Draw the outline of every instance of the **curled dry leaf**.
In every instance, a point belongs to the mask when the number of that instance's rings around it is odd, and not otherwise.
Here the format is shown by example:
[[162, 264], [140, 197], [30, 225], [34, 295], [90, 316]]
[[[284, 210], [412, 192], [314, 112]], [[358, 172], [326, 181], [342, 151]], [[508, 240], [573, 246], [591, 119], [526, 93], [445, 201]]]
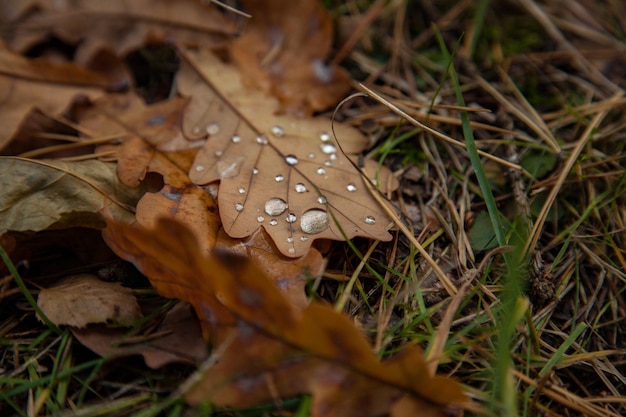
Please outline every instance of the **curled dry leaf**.
[[37, 110], [49, 115], [56, 116], [62, 115], [76, 97], [81, 96], [95, 99], [103, 94], [103, 87], [109, 86], [109, 80], [101, 75], [90, 72], [70, 63], [56, 65], [40, 59], [36, 60], [29, 60], [8, 50], [4, 45], [0, 43], [0, 127], [0, 150], [6, 147], [14, 138], [20, 129], [24, 127], [29, 115]]
[[96, 161], [66, 162], [55, 160], [31, 160], [9, 157], [0, 157], [0, 230], [23, 231], [39, 231], [54, 227], [58, 228], [75, 226], [99, 228], [103, 227], [102, 212], [107, 212], [116, 219], [130, 223], [134, 221], [134, 207], [144, 192], [144, 188], [131, 188], [122, 184], [117, 177], [115, 164]]
[[71, 328], [72, 332], [82, 344], [101, 356], [116, 357], [139, 354], [143, 356], [147, 366], [156, 369], [171, 363], [184, 363], [196, 365], [208, 357], [208, 350], [205, 342], [202, 337], [198, 320], [187, 303], [177, 303], [177, 304], [165, 313], [164, 317], [156, 317], [159, 323], [151, 327], [152, 332], [139, 336], [133, 336], [129, 338], [128, 329], [113, 328], [105, 325], [90, 325], [83, 328]]
[[[386, 212], [372, 196], [361, 174], [342, 150], [354, 158], [367, 146], [367, 140], [357, 131], [346, 125], [336, 123], [334, 129], [341, 146], [333, 138], [330, 120], [325, 118], [299, 119], [289, 116], [276, 115], [277, 101], [260, 92], [243, 89], [236, 71], [207, 51], [195, 54], [185, 53], [188, 62], [183, 63], [177, 81], [181, 94], [192, 99], [185, 114], [183, 129], [186, 137], [192, 140], [210, 136], [197, 155], [189, 174], [194, 183], [201, 185], [219, 181], [218, 206], [224, 230], [233, 238], [243, 238], [251, 235], [263, 226], [283, 255], [297, 257], [305, 254], [315, 239], [343, 240], [359, 236], [388, 241], [391, 237], [387, 230], [391, 222]], [[364, 158], [361, 162], [364, 171], [381, 185], [396, 184], [387, 169], [378, 167], [375, 162]]]
[[185, 395], [190, 403], [208, 401], [223, 406], [246, 406], [307, 392], [313, 394], [312, 416], [373, 416], [388, 412], [398, 400], [416, 402], [426, 415], [441, 416], [451, 406], [465, 401], [459, 384], [449, 379], [431, 375], [420, 351], [411, 347], [391, 360], [382, 362], [377, 359], [364, 337], [349, 319], [325, 305], [313, 303], [304, 308], [299, 308], [290, 303], [260, 270], [249, 261], [237, 256], [217, 252], [209, 257], [198, 251], [195, 235], [172, 219], [160, 219], [152, 231], [111, 221], [103, 233], [106, 241], [119, 256], [133, 262], [150, 280], [155, 289], [165, 296], [185, 300], [191, 303], [202, 321], [204, 332], [220, 355], [218, 360]]
[[92, 323], [104, 323], [108, 322], [123, 325], [130, 325], [142, 316], [138, 303], [131, 289], [123, 287], [118, 283], [109, 283], [101, 281], [95, 276], [88, 274], [81, 274], [67, 277], [61, 280], [53, 287], [41, 290], [38, 297], [38, 304], [41, 309], [52, 322], [57, 325], [67, 325], [80, 328]]
[[319, 0], [294, 1], [274, 0], [246, 0], [241, 2], [243, 9], [251, 15], [241, 35], [233, 40], [230, 51], [234, 61], [241, 71], [245, 84], [261, 88], [277, 97], [281, 103], [281, 109], [293, 115], [309, 115], [316, 111], [324, 110], [336, 104], [349, 90], [350, 77], [345, 69], [333, 64], [327, 64], [327, 58], [333, 41], [333, 23], [330, 15]]

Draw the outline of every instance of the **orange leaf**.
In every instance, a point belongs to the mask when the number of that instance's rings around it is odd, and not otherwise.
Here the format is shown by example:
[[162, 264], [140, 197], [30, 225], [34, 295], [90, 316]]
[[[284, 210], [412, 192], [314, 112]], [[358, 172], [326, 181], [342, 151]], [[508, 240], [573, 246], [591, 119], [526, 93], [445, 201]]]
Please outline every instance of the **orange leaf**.
[[[110, 221], [104, 232], [105, 240], [118, 255], [133, 262], [151, 281], [156, 290], [165, 296], [190, 301], [203, 323], [205, 332], [210, 338], [216, 352], [220, 352], [220, 361], [205, 374], [200, 382], [188, 392], [187, 399], [193, 403], [209, 400], [219, 405], [239, 405], [306, 392], [313, 393], [313, 415], [339, 415], [338, 409], [346, 416], [367, 416], [380, 414], [381, 407], [388, 411], [396, 400], [407, 394], [424, 407], [440, 414], [450, 405], [464, 402], [464, 396], [458, 384], [446, 378], [430, 375], [421, 352], [415, 348], [405, 349], [400, 355], [386, 362], [378, 361], [364, 337], [348, 319], [327, 306], [313, 303], [303, 309], [295, 308], [257, 267], [247, 260], [231, 254], [216, 252], [211, 256], [199, 252], [194, 234], [175, 221], [165, 218], [157, 221], [155, 230], [142, 229]], [[367, 397], [373, 395], [380, 389], [384, 392], [375, 414], [361, 408], [351, 409], [345, 404], [357, 405], [365, 392]]]

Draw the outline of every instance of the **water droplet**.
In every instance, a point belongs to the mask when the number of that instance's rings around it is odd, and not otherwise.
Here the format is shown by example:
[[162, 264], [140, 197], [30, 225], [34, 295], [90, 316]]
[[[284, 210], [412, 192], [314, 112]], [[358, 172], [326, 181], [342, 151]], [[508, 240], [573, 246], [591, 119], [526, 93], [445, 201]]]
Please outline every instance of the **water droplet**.
[[215, 156], [218, 157], [218, 158], [222, 156], [223, 152], [224, 151], [219, 150], [217, 151], [215, 151]]
[[220, 128], [219, 124], [215, 123], [212, 123], [207, 126], [206, 130], [209, 135], [215, 135], [220, 132]]
[[252, 173], [253, 175], [257, 175], [259, 171], [258, 170], [257, 168], [253, 168]]
[[284, 180], [284, 176], [279, 174], [275, 176], [275, 181], [278, 182], [282, 182]]
[[300, 239], [300, 241], [304, 242], [308, 240], [309, 238], [306, 236], [301, 236]]
[[334, 153], [330, 155], [330, 160], [333, 161], [337, 160], [337, 155]]
[[326, 142], [330, 140], [331, 137], [329, 133], [325, 132], [323, 133], [321, 133], [319, 137], [322, 142]]
[[243, 211], [244, 207], [244, 205], [240, 203], [236, 203], [235, 206], [235, 210], [239, 212]]
[[295, 186], [295, 191], [298, 193], [303, 193], [307, 191], [307, 190], [306, 186], [302, 183], [297, 183]]
[[205, 170], [205, 167], [202, 165], [196, 165], [194, 169], [195, 169], [196, 172], [201, 172]]
[[322, 195], [317, 198], [317, 202], [320, 204], [327, 204], [328, 202], [326, 197]]
[[257, 222], [261, 223], [262, 222], [265, 220], [264, 216], [260, 215], [257, 218]]
[[322, 175], [326, 174], [326, 172], [325, 168], [321, 167], [316, 170], [317, 174]]
[[238, 189], [238, 193], [241, 194], [245, 194], [245, 188], [242, 187]]
[[372, 216], [366, 216], [364, 221], [366, 222], [364, 223], [371, 225], [375, 224], [376, 221], [374, 217]]
[[271, 216], [277, 216], [283, 213], [288, 207], [288, 205], [283, 199], [275, 197], [270, 199], [266, 201], [265, 206], [265, 213]]
[[321, 151], [326, 154], [331, 154], [336, 153], [337, 149], [333, 144], [329, 143], [322, 143], [320, 146]]
[[256, 142], [261, 145], [266, 145], [268, 142], [268, 140], [266, 136], [265, 135], [261, 135], [256, 138]]
[[291, 248], [288, 248], [288, 253], [293, 254], [295, 254], [296, 251], [295, 250], [293, 247], [289, 247]]
[[353, 192], [357, 190], [357, 188], [353, 183], [349, 183], [346, 187], [346, 188], [349, 192]]
[[278, 222], [276, 219], [272, 219], [270, 222], [270, 225], [275, 226], [279, 223]]
[[313, 159], [315, 158], [315, 154], [313, 153], [309, 153], [308, 156], [309, 159]]
[[290, 165], [296, 165], [298, 162], [298, 158], [294, 155], [287, 155], [285, 158], [285, 162]]
[[300, 222], [300, 226], [302, 230], [306, 233], [310, 234], [314, 234], [319, 233], [326, 229], [329, 225], [329, 216], [325, 210], [317, 209], [312, 209], [303, 213]]
[[289, 237], [286, 239], [287, 243], [293, 243], [294, 241], [293, 237]]
[[276, 126], [272, 126], [270, 130], [273, 135], [277, 137], [281, 137], [284, 136], [284, 130], [281, 126], [275, 125]]
[[328, 167], [332, 166], [332, 162], [328, 160], [324, 162], [324, 165]]
[[297, 216], [293, 213], [289, 213], [285, 219], [287, 222], [288, 223], [293, 223], [297, 220]]
[[233, 135], [231, 139], [232, 142], [235, 143], [240, 143], [241, 141], [241, 136], [237, 135]]

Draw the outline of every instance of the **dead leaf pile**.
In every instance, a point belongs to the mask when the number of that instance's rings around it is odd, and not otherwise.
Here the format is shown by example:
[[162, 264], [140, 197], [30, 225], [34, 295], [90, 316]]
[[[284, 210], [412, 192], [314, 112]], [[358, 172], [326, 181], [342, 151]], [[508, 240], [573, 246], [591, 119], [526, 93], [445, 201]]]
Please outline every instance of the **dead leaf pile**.
[[[336, 104], [348, 92], [349, 78], [345, 69], [326, 63], [332, 42], [332, 20], [319, 2], [247, 1], [241, 3], [253, 16], [236, 41], [229, 38], [235, 31], [235, 20], [201, 0], [90, 1], [55, 2], [33, 0], [4, 2], [0, 8], [3, 42], [0, 46], [0, 120], [5, 128], [0, 135], [0, 150], [7, 154], [26, 152], [26, 156], [53, 154], [62, 159], [29, 159], [20, 155], [0, 157], [0, 242], [10, 243], [12, 254], [24, 253], [12, 234], [78, 227], [103, 228], [105, 241], [118, 256], [136, 265], [162, 296], [187, 302], [161, 311], [118, 284], [102, 282], [90, 274], [58, 274], [66, 277], [42, 286], [38, 306], [54, 324], [69, 326], [77, 339], [100, 355], [111, 357], [140, 353], [151, 368], [174, 362], [218, 361], [194, 383], [190, 379], [184, 394], [188, 402], [243, 407], [306, 393], [313, 395], [312, 416], [410, 416], [417, 408], [426, 416], [440, 416], [465, 401], [458, 383], [430, 374], [420, 350], [411, 347], [386, 362], [379, 361], [358, 329], [348, 319], [324, 304], [307, 302], [305, 283], [322, 275], [326, 262], [314, 245], [317, 240], [347, 240], [357, 236], [380, 240], [391, 240], [389, 211], [371, 193], [389, 194], [398, 184], [389, 170], [360, 155], [369, 145], [365, 137], [352, 127], [310, 114]], [[141, 46], [166, 42], [174, 44], [181, 60], [171, 98], [148, 106], [134, 91], [119, 91], [132, 85], [123, 58]], [[45, 44], [51, 36], [66, 44], [73, 52], [62, 57], [52, 50], [31, 59], [21, 55]]]

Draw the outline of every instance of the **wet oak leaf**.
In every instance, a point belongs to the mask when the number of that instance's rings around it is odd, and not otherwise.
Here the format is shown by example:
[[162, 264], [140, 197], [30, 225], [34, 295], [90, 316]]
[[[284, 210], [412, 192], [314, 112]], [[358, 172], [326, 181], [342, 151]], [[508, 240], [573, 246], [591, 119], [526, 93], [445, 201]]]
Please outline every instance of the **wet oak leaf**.
[[[134, 227], [111, 221], [103, 233], [108, 244], [119, 256], [134, 263], [151, 281], [156, 290], [164, 296], [190, 301], [203, 323], [204, 331], [221, 360], [205, 373], [199, 382], [185, 396], [192, 403], [209, 401], [219, 405], [239, 405], [272, 400], [306, 392], [313, 393], [312, 416], [378, 416], [382, 410], [390, 410], [394, 402], [408, 395], [433, 415], [443, 415], [450, 405], [460, 404], [465, 398], [459, 385], [450, 379], [431, 375], [421, 352], [415, 348], [408, 348], [392, 359], [382, 362], [377, 359], [365, 338], [349, 319], [325, 305], [312, 303], [304, 308], [294, 307], [260, 270], [249, 261], [234, 255], [215, 252], [210, 256], [198, 251], [195, 235], [175, 221], [165, 218], [158, 221], [154, 230]], [[375, 394], [379, 388], [383, 392], [373, 414], [366, 409], [348, 407], [363, 401], [363, 392]]]
[[230, 48], [231, 56], [241, 71], [244, 83], [249, 86], [258, 87], [280, 99], [282, 110], [295, 115], [310, 115], [314, 112], [324, 110], [334, 105], [347, 94], [350, 88], [350, 78], [346, 70], [335, 64], [327, 64], [327, 58], [331, 48], [333, 39], [333, 24], [330, 14], [319, 0], [294, 1], [272, 0], [261, 1], [255, 0], [240, 1], [242, 8], [251, 15], [241, 35], [234, 39]]
[[[218, 197], [219, 211], [224, 229], [232, 238], [244, 238], [253, 234], [262, 226], [284, 256], [297, 257], [304, 255], [316, 239], [344, 240], [359, 236], [388, 241], [391, 237], [387, 230], [391, 222], [386, 212], [368, 191], [364, 178], [341, 149], [357, 161], [357, 156], [367, 145], [367, 140], [357, 131], [349, 126], [336, 123], [334, 129], [342, 147], [333, 139], [330, 120], [325, 118], [298, 119], [290, 116], [276, 115], [277, 101], [258, 91], [244, 89], [235, 70], [222, 62], [209, 52], [188, 53], [181, 67], [177, 83], [181, 95], [192, 98], [184, 117], [183, 132], [191, 141], [209, 136], [203, 147], [199, 150], [189, 174], [192, 181], [200, 185], [220, 181]], [[365, 157], [361, 162], [365, 172], [383, 186], [391, 182], [392, 189], [397, 183], [388, 170]]]
[[92, 323], [113, 323], [121, 325], [130, 325], [142, 316], [138, 303], [131, 289], [123, 287], [118, 283], [109, 283], [99, 280], [96, 276], [88, 274], [82, 274], [67, 277], [59, 281], [52, 287], [40, 291], [37, 302], [44, 314], [56, 325], [67, 325], [80, 328]]
[[[109, 135], [120, 135], [121, 145], [108, 148], [117, 150], [118, 174], [123, 183], [133, 187], [139, 185], [148, 173], [157, 173], [162, 176], [164, 184], [160, 191], [147, 193], [137, 202], [136, 222], [148, 228], [153, 227], [157, 219], [165, 216], [177, 219], [188, 226], [196, 235], [201, 251], [210, 252], [215, 246], [250, 257], [259, 264], [263, 269], [289, 297], [293, 303], [303, 305], [307, 302], [304, 290], [307, 280], [318, 277], [323, 272], [324, 260], [317, 250], [309, 250], [304, 256], [294, 259], [281, 255], [266, 234], [261, 231], [244, 240], [232, 239], [222, 231], [216, 203], [212, 196], [202, 187], [191, 182], [187, 174], [193, 162], [195, 154], [184, 149], [198, 147], [193, 143], [181, 138], [182, 110], [187, 103], [187, 99], [174, 99], [148, 106], [138, 97], [132, 94], [105, 97], [81, 114], [81, 124], [90, 130]], [[178, 152], [162, 152], [176, 149]]]
[[92, 160], [76, 162], [65, 162], [57, 160], [31, 160], [8, 157], [0, 157], [0, 231], [39, 231], [51, 228], [65, 228], [74, 226], [100, 228], [104, 226], [102, 211], [117, 219], [129, 223], [134, 221], [134, 207], [145, 191], [141, 187], [131, 188], [121, 183], [117, 177], [115, 164]]

